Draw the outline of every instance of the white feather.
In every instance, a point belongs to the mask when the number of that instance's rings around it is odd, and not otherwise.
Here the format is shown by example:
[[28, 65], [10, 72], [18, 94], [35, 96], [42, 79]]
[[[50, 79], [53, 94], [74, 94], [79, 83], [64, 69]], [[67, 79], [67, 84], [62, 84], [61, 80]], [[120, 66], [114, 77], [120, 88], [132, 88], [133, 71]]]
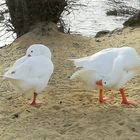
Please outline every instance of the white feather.
[[[53, 72], [54, 67], [52, 62], [50, 58], [50, 53], [48, 58], [46, 54], [44, 54], [46, 48], [48, 53], [49, 48], [45, 47], [41, 48], [41, 46], [36, 44], [37, 45], [32, 45], [27, 51], [31, 49], [32, 51], [33, 49], [34, 53], [31, 57], [27, 57], [27, 55], [24, 56], [17, 60], [13, 65], [3, 76], [9, 79], [10, 82], [18, 89], [23, 91], [24, 92], [32, 91], [33, 92], [39, 93], [46, 87], [51, 76]], [[44, 52], [41, 54], [40, 48]]]
[[[127, 47], [115, 48], [111, 48], [105, 49], [90, 56], [77, 59], [71, 59], [74, 63], [76, 67], [81, 67], [82, 69], [82, 71], [76, 71], [72, 77], [80, 77], [81, 80], [83, 80], [83, 71], [87, 71], [88, 75], [87, 78], [85, 75], [84, 78], [86, 83], [86, 80], [88, 84], [90, 84], [88, 79], [90, 79], [91, 85], [92, 87], [93, 83], [95, 85], [96, 80], [100, 80], [104, 79], [105, 82], [108, 81], [108, 85], [104, 83], [104, 87], [108, 87], [114, 85], [117, 87], [123, 86], [126, 82], [134, 76], [136, 72], [140, 67], [140, 59], [135, 49], [130, 47], [129, 47], [125, 46]], [[95, 71], [90, 71], [90, 74], [88, 70], [93, 70]]]

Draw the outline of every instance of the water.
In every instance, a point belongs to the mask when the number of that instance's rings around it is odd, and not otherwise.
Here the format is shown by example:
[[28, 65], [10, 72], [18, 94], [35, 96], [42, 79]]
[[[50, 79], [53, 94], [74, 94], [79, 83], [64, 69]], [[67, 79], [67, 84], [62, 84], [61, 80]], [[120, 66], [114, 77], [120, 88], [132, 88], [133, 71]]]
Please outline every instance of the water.
[[[70, 29], [70, 33], [73, 34], [80, 34], [84, 36], [95, 36], [95, 35], [98, 31], [105, 30], [113, 30], [117, 28], [123, 27], [122, 23], [130, 17], [130, 15], [120, 16], [107, 16], [106, 13], [107, 10], [115, 7], [115, 8], [119, 6], [120, 3], [124, 5], [134, 7], [132, 8], [140, 9], [140, 0], [75, 0], [75, 5], [73, 5], [73, 8], [76, 9], [72, 11], [71, 14], [67, 15], [67, 12], [64, 12], [63, 15], [63, 19], [65, 22], [67, 30], [68, 29]], [[0, 46], [3, 46], [10, 43], [16, 38], [16, 34], [13, 34], [13, 32], [7, 30], [4, 23], [0, 23]], [[5, 21], [10, 18], [8, 14], [5, 14]], [[7, 7], [4, 6], [2, 7], [0, 7], [0, 10], [2, 10]], [[4, 2], [5, 2], [5, 0], [1, 0], [0, 3], [0, 4]], [[116, 3], [114, 2], [112, 1], [116, 1]]]
[[130, 16], [131, 15], [121, 16], [107, 16], [106, 13], [107, 10], [118, 6], [119, 4], [120, 3], [124, 5], [134, 7], [132, 8], [140, 9], [140, 0], [116, 0], [116, 3], [111, 2], [114, 0], [78, 0], [76, 1], [77, 5], [79, 3], [84, 4], [84, 6], [76, 6], [78, 10], [74, 10], [71, 14], [67, 15], [66, 14], [68, 13], [64, 13], [63, 18], [63, 19], [65, 22], [68, 30], [69, 27], [72, 34], [81, 34], [85, 36], [95, 36], [95, 35], [98, 31], [105, 30], [114, 30], [114, 29], [123, 27], [123, 25], [122, 25]]
[[[11, 28], [7, 28], [7, 24], [6, 26], [5, 23], [11, 25], [7, 22], [9, 18], [9, 14], [7, 13], [5, 14], [4, 15], [5, 20], [4, 18], [4, 20], [0, 22], [0, 47], [4, 46], [11, 43], [12, 42], [13, 42], [16, 37], [16, 34], [11, 31], [8, 30]], [[7, 7], [5, 5], [1, 5], [0, 8], [0, 12], [3, 11], [7, 10]], [[5, 3], [5, 0], [0, 0], [0, 4], [1, 4]]]

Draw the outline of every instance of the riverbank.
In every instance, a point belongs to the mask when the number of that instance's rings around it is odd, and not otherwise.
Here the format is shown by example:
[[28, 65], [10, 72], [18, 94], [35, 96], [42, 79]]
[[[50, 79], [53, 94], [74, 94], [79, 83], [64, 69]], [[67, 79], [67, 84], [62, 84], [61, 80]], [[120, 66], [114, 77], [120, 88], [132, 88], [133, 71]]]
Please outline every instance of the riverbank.
[[66, 59], [71, 58], [76, 58], [93, 54], [105, 48], [112, 47], [116, 47], [124, 45], [128, 45], [134, 47], [140, 55], [140, 28], [126, 28], [110, 35], [109, 34], [103, 37], [97, 38], [99, 39], [85, 37], [77, 35], [68, 35], [57, 31], [55, 27], [51, 25], [49, 28], [39, 26], [31, 32], [30, 32], [15, 40], [9, 47], [1, 48], [0, 51], [0, 73], [3, 73], [5, 68], [11, 65], [18, 58], [24, 55], [27, 48], [32, 44], [37, 43], [41, 43], [48, 46], [51, 50], [53, 57], [52, 59], [55, 66], [55, 70], [47, 88], [38, 96], [45, 102], [40, 106], [34, 107], [27, 105], [27, 98], [23, 99], [22, 93], [18, 93], [9, 86], [8, 81], [0, 79], [1, 84], [0, 89], [0, 139], [5, 140], [113, 140], [139, 140], [140, 134], [140, 87], [139, 83], [140, 79], [140, 73], [136, 77], [126, 84], [126, 94], [129, 99], [133, 99], [138, 103], [137, 107], [133, 106], [121, 105], [120, 100], [121, 98], [117, 91], [106, 92], [105, 96], [112, 98], [112, 101], [101, 105], [97, 100], [98, 96], [98, 91], [93, 91], [85, 90], [81, 82], [75, 81], [70, 81], [68, 77], [75, 71], [73, 64]]

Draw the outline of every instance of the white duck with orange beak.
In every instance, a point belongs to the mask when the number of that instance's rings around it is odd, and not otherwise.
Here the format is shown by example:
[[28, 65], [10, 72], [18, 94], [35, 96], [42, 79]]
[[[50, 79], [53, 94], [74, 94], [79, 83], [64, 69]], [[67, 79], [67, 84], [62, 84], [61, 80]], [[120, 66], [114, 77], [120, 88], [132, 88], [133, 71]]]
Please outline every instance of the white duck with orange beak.
[[37, 94], [41, 92], [48, 84], [48, 82], [53, 72], [54, 67], [52, 62], [51, 59], [51, 53], [49, 49], [49, 48], [44, 45], [40, 44], [33, 44], [27, 49], [26, 54], [26, 55], [17, 60], [16, 61], [13, 65], [3, 76], [9, 79], [9, 80], [12, 84], [13, 85], [21, 91], [23, 92], [27, 92], [29, 91], [33, 93], [34, 94], [33, 99], [31, 103], [31, 105], [35, 105], [37, 102], [36, 100]]
[[102, 102], [106, 101], [106, 98], [103, 98], [103, 94], [102, 92], [103, 88], [114, 88], [119, 90], [122, 96], [122, 104], [137, 104], [134, 102], [126, 99], [126, 97], [124, 91], [124, 87], [125, 83], [133, 77], [137, 72], [140, 68], [140, 59], [135, 49], [130, 47], [124, 46], [125, 47], [117, 48], [111, 48], [105, 49], [94, 54], [90, 56], [77, 59], [69, 59], [73, 61], [74, 61], [75, 66], [81, 68], [81, 70], [79, 70], [72, 75], [71, 78], [72, 79], [78, 78], [83, 81], [89, 86], [94, 89], [99, 88], [99, 101]]

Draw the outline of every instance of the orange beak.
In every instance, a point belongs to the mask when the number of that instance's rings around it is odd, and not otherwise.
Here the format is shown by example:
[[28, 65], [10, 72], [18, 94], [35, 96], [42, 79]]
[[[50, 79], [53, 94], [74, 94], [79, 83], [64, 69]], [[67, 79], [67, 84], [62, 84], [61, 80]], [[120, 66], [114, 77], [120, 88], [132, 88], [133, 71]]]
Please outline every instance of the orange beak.
[[28, 57], [31, 57], [30, 53], [29, 55], [28, 53]]
[[98, 80], [100, 81], [96, 81], [96, 85], [100, 86], [104, 85], [102, 83], [102, 80]]

